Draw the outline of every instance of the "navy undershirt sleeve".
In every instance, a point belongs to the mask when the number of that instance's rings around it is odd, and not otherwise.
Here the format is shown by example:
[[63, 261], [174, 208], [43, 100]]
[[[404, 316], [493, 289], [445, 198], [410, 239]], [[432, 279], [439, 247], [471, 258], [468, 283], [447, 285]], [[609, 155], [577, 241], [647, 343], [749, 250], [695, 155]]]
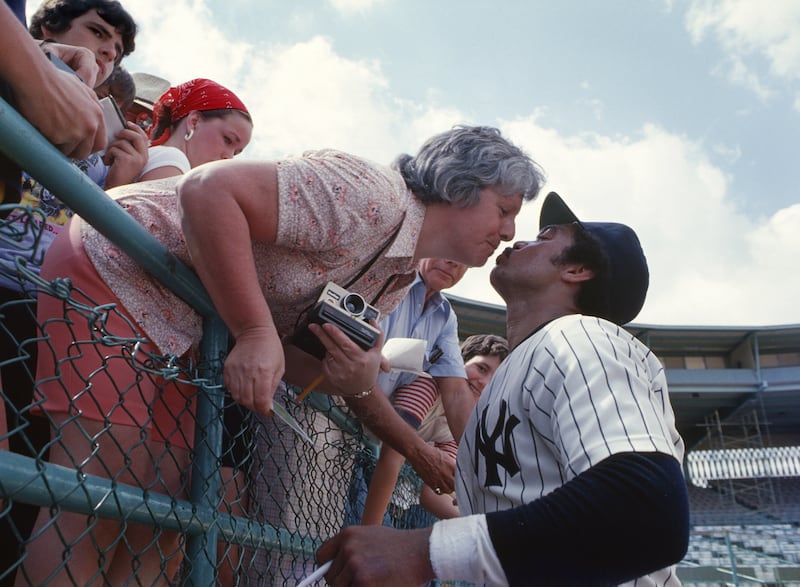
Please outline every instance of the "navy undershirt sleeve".
[[608, 458], [541, 499], [509, 510], [490, 513], [486, 516], [489, 534], [510, 585], [617, 585], [679, 562], [687, 552], [689, 532], [689, 511], [687, 491], [680, 463], [670, 455], [658, 453], [621, 453]]

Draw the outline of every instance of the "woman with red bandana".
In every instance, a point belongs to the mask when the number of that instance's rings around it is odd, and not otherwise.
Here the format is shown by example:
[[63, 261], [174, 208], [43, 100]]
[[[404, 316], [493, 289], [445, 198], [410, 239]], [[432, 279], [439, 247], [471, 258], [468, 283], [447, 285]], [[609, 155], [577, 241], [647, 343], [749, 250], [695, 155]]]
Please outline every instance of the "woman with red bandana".
[[151, 147], [148, 152], [148, 161], [137, 181], [144, 181], [184, 174], [192, 168], [207, 162], [231, 158], [239, 154], [250, 141], [253, 125], [250, 115], [244, 104], [232, 91], [208, 79], [194, 79], [167, 90], [154, 105], [153, 114], [154, 119], [150, 132]]

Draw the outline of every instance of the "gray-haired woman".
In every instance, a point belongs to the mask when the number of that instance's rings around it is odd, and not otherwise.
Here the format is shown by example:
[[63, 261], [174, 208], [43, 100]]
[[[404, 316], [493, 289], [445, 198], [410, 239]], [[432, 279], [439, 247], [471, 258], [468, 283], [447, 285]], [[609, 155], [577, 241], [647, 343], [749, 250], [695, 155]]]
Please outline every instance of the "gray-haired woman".
[[[261, 414], [271, 414], [274, 393], [282, 379], [303, 386], [322, 373], [326, 392], [357, 397], [376, 414], [395, 413], [382, 394], [369, 394], [381, 362], [380, 343], [366, 352], [332, 324], [309, 326], [328, 350], [323, 361], [283, 343], [329, 281], [360, 294], [383, 313], [391, 312], [404, 296], [420, 258], [449, 258], [472, 266], [483, 265], [501, 242], [514, 238], [514, 221], [524, 201], [536, 197], [542, 182], [541, 171], [528, 156], [490, 127], [457, 127], [431, 138], [415, 157], [401, 156], [395, 170], [340, 151], [324, 150], [274, 162], [229, 160], [205, 164], [178, 178], [134, 184], [113, 190], [110, 194], [177, 257], [196, 270], [236, 342], [224, 364], [224, 381], [234, 401]], [[187, 390], [142, 379], [129, 356], [103, 357], [101, 353], [69, 354], [76, 337], [93, 340], [88, 324], [67, 326], [62, 301], [42, 296], [38, 318], [53, 351], [39, 353], [37, 376], [45, 400], [40, 404], [61, 436], [62, 451], [55, 451], [53, 460], [66, 465], [82, 460], [84, 471], [144, 485], [160, 479], [168, 492], [179, 492], [182, 470], [189, 459], [194, 421], [190, 410], [185, 410]], [[189, 356], [201, 338], [201, 317], [77, 216], [50, 246], [42, 271], [43, 278], [70, 277], [74, 285], [99, 303], [112, 302], [148, 339], [136, 349], [177, 356]], [[85, 542], [88, 557], [95, 537], [114, 535], [119, 522], [99, 519], [88, 534], [82, 516], [62, 513], [57, 525], [47, 523], [45, 511], [37, 523], [44, 531], [34, 542], [26, 571], [50, 573], [53, 553], [62, 550], [60, 534], [74, 537], [73, 557]], [[452, 489], [452, 467], [433, 465], [423, 477], [430, 485]], [[125, 536], [132, 549], [153, 539], [130, 527]], [[159, 540], [161, 551], [171, 552], [177, 537], [165, 531]], [[392, 428], [379, 434], [392, 444], [400, 441]], [[136, 386], [137, 393], [118, 392]]]

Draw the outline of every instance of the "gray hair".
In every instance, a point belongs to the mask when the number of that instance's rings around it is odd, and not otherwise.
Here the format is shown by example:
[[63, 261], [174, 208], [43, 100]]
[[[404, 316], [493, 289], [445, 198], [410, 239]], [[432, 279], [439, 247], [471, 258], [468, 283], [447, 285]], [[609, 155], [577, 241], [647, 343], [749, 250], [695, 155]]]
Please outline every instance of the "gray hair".
[[410, 190], [424, 203], [445, 202], [465, 207], [476, 204], [479, 199], [479, 191], [490, 186], [504, 196], [521, 195], [526, 201], [535, 198], [544, 183], [544, 175], [540, 167], [525, 153], [502, 136], [497, 128], [485, 126], [457, 126], [450, 130], [431, 137], [420, 149], [415, 157], [405, 154], [398, 157], [392, 167], [400, 172]]

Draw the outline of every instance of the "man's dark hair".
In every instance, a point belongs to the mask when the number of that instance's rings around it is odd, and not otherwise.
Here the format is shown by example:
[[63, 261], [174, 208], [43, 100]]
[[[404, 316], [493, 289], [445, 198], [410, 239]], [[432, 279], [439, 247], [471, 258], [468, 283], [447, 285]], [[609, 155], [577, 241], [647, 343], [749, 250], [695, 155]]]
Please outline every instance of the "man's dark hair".
[[43, 26], [54, 32], [61, 32], [69, 29], [73, 20], [91, 10], [95, 9], [100, 17], [121, 34], [123, 50], [116, 63], [134, 51], [137, 28], [136, 24], [132, 17], [117, 0], [45, 0], [39, 7], [30, 19], [29, 31], [34, 38], [42, 39], [41, 27]]
[[601, 243], [578, 223], [573, 223], [573, 244], [562, 251], [552, 262], [557, 265], [579, 263], [584, 265], [594, 273], [593, 278], [582, 283], [575, 296], [574, 302], [582, 314], [603, 317], [608, 316], [609, 306], [608, 292], [609, 266], [609, 260]]

